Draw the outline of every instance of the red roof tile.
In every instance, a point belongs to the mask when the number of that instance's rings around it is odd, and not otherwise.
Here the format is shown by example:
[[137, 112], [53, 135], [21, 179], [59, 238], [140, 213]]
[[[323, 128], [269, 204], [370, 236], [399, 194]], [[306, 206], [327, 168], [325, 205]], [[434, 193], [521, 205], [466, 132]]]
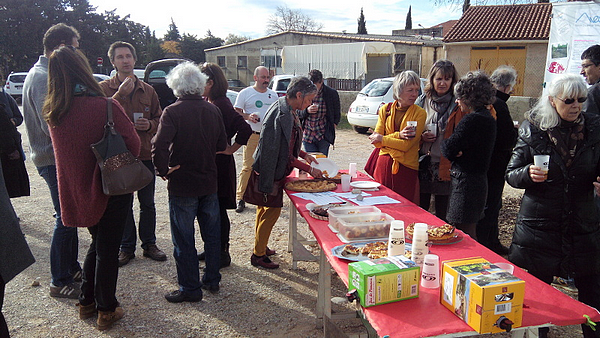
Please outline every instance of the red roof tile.
[[536, 3], [534, 4], [508, 5], [486, 6], [471, 6], [445, 36], [443, 42], [449, 42], [479, 41], [502, 40], [547, 40], [549, 37], [552, 7], [551, 3]]
[[443, 37], [447, 36], [449, 32], [455, 23], [459, 21], [457, 20], [448, 20], [448, 21], [441, 23], [432, 27], [433, 28], [438, 27], [442, 27]]

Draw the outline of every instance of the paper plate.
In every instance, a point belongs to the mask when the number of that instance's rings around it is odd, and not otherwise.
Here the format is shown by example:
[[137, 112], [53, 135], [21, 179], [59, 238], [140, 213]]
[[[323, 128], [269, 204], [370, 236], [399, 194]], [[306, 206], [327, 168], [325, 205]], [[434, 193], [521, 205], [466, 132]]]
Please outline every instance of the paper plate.
[[359, 189], [372, 189], [377, 188], [381, 185], [379, 182], [371, 181], [356, 181], [350, 183], [350, 186]]
[[[356, 261], [369, 260], [368, 256], [363, 254], [355, 255], [346, 255], [342, 254], [346, 245], [340, 245], [332, 248], [332, 253], [335, 257], [346, 260], [351, 261]], [[368, 243], [378, 242], [377, 241], [362, 242], [352, 243], [353, 246], [363, 249], [362, 248]], [[405, 246], [405, 251], [412, 251], [412, 245], [407, 243]], [[386, 241], [388, 240], [383, 240]]]
[[333, 161], [327, 158], [319, 158], [316, 160], [320, 163], [317, 164], [314, 162], [311, 163], [311, 166], [322, 171], [327, 171], [327, 177], [333, 178], [334, 177], [338, 174], [339, 168]]

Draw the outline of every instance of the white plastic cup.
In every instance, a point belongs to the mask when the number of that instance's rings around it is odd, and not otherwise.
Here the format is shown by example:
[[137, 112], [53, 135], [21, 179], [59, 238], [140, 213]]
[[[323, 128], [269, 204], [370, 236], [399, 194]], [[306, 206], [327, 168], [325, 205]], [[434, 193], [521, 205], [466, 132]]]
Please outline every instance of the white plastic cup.
[[513, 274], [514, 270], [514, 265], [508, 263], [500, 262], [498, 263], [493, 263], [493, 265], [495, 265], [501, 269], [506, 271], [510, 273], [511, 274]]
[[404, 222], [400, 220], [392, 220], [391, 223], [389, 235], [388, 246], [388, 256], [405, 255], [405, 241]]
[[545, 172], [546, 178], [548, 173], [549, 167], [550, 155], [534, 155], [534, 165], [541, 168], [541, 170]]
[[353, 178], [357, 178], [357, 163], [350, 163], [349, 166], [349, 175]]
[[139, 118], [143, 118], [143, 113], [133, 113], [133, 121], [135, 124], [135, 120], [136, 122]]
[[418, 122], [419, 121], [407, 121], [407, 126], [416, 129]]
[[435, 136], [437, 136], [437, 124], [435, 123], [429, 123], [431, 124], [427, 124], [427, 130]]
[[412, 260], [418, 265], [422, 267], [424, 260], [424, 256], [429, 253], [429, 249], [427, 245], [428, 239], [427, 228], [428, 228], [427, 224], [423, 223], [416, 223], [414, 227], [413, 239], [412, 248]]
[[439, 257], [434, 254], [428, 254], [424, 256], [424, 260], [423, 265], [421, 277], [421, 287], [434, 289], [440, 287], [440, 282], [439, 261]]
[[341, 174], [341, 179], [342, 191], [346, 192], [351, 190], [350, 182], [351, 180], [351, 176], [347, 174], [343, 174], [342, 176]]

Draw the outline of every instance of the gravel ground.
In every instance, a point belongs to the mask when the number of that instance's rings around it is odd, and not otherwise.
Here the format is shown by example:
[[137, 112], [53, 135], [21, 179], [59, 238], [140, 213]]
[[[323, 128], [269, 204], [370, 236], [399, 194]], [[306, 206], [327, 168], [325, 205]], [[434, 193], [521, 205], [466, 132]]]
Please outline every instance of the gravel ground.
[[[297, 270], [291, 270], [291, 256], [287, 251], [287, 227], [289, 207], [287, 203], [272, 233], [269, 246], [278, 252], [274, 259], [282, 265], [278, 270], [270, 271], [258, 269], [249, 264], [254, 238], [254, 222], [255, 208], [251, 206], [239, 214], [231, 210], [229, 214], [232, 222], [231, 244], [232, 266], [222, 270], [221, 291], [217, 294], [206, 293], [202, 302], [194, 303], [170, 304], [164, 298], [164, 294], [177, 289], [175, 262], [171, 255], [173, 248], [170, 237], [166, 184], [158, 179], [156, 196], [157, 218], [157, 245], [169, 255], [167, 262], [156, 262], [141, 256], [141, 249], [136, 250], [136, 258], [120, 269], [117, 296], [126, 312], [125, 317], [110, 330], [102, 333], [95, 328], [95, 319], [79, 320], [75, 300], [50, 298], [49, 248], [53, 225], [52, 208], [47, 187], [29, 159], [27, 165], [31, 182], [31, 196], [13, 199], [13, 204], [21, 222], [22, 229], [37, 260], [35, 264], [23, 272], [7, 285], [4, 312], [12, 337], [92, 337], [103, 336], [126, 337], [316, 337], [324, 335], [315, 326], [314, 312], [316, 301], [318, 262], [299, 262]], [[356, 161], [361, 170], [372, 149], [365, 135], [360, 135], [350, 130], [339, 130], [335, 149], [330, 151], [330, 156], [338, 165]], [[501, 239], [504, 244], [509, 245], [521, 192], [507, 188], [505, 195], [505, 207], [501, 216]], [[338, 324], [345, 333], [366, 334], [360, 319], [342, 321]], [[553, 328], [549, 337], [580, 337], [579, 326]], [[84, 229], [79, 229], [80, 262], [90, 242], [90, 234]], [[338, 277], [332, 279], [332, 296], [343, 296], [347, 289]], [[299, 230], [304, 236], [310, 238], [311, 234], [300, 219]], [[334, 312], [351, 308], [346, 304], [334, 305]], [[241, 153], [237, 152], [235, 161], [241, 164]], [[27, 147], [27, 138], [22, 127], [24, 146]], [[311, 247], [313, 253], [318, 253], [318, 247]], [[490, 335], [503, 338], [507, 334]], [[198, 230], [197, 241], [201, 244]]]

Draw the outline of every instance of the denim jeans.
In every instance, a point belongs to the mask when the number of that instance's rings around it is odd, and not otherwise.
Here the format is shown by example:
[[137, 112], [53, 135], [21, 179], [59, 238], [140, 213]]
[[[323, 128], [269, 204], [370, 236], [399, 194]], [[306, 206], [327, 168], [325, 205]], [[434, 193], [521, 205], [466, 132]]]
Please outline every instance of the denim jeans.
[[132, 198], [132, 194], [110, 196], [107, 206], [103, 215], [99, 222], [88, 229], [92, 237], [92, 241], [89, 248], [84, 261], [83, 272], [83, 280], [81, 288], [82, 292], [79, 297], [80, 304], [85, 305], [92, 304], [95, 300], [98, 311], [114, 311], [119, 304], [116, 298], [116, 290], [118, 275], [118, 262], [119, 248], [128, 212], [130, 208]]
[[[140, 206], [139, 226], [138, 230], [142, 248], [146, 249], [149, 244], [155, 244], [156, 242], [155, 230], [156, 226], [156, 212], [154, 199], [155, 191], [155, 177], [153, 180], [146, 186], [137, 192], [137, 195]], [[128, 214], [122, 241], [121, 244], [121, 251], [132, 253], [135, 251], [137, 238], [135, 222], [133, 212], [133, 203]], [[142, 161], [153, 173], [155, 170], [152, 161], [148, 160], [149, 161]]]
[[315, 143], [311, 143], [303, 142], [304, 148], [307, 153], [319, 152], [325, 155], [326, 156], [328, 156], [329, 146], [330, 148], [330, 143], [323, 138], [322, 140], [318, 141]]
[[55, 225], [50, 248], [50, 258], [51, 278], [54, 285], [59, 287], [73, 283], [73, 274], [81, 270], [78, 260], [78, 241], [77, 228], [73, 227], [65, 227], [62, 222], [61, 216], [57, 177], [55, 165], [51, 165], [37, 168], [38, 172], [47, 183], [50, 193], [55, 212]]
[[[187, 197], [169, 196], [169, 204], [172, 240], [174, 245], [174, 256], [177, 268], [179, 290], [194, 296], [202, 293], [201, 288], [202, 284], [217, 286], [221, 279], [220, 268], [221, 246], [221, 234], [218, 198], [216, 193], [197, 197]], [[200, 231], [204, 244], [206, 269], [201, 282], [199, 276], [199, 263], [195, 246], [195, 235], [194, 222], [196, 217], [200, 227]]]

